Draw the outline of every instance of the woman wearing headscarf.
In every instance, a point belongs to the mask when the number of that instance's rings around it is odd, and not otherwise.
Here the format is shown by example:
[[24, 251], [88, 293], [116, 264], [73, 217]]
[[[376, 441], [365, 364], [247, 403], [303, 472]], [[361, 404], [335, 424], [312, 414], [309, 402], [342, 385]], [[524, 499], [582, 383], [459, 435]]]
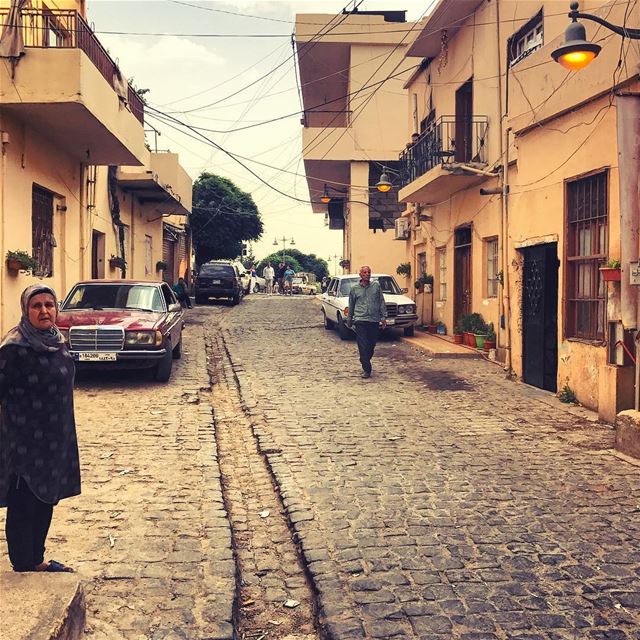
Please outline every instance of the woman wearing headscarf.
[[56, 560], [44, 561], [45, 543], [55, 506], [59, 500], [80, 494], [80, 471], [73, 403], [74, 362], [55, 323], [57, 314], [56, 293], [44, 284], [26, 288], [21, 297], [22, 316], [18, 325], [7, 333], [0, 346], [0, 505], [8, 508], [5, 529], [10, 561], [15, 571], [73, 571]]

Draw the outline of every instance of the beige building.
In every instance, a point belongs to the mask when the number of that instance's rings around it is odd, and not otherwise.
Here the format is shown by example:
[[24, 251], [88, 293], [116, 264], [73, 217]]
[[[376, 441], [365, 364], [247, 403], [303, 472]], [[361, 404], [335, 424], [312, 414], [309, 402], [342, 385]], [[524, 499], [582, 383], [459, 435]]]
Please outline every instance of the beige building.
[[[495, 326], [498, 336], [498, 355], [523, 381], [550, 391], [564, 390], [611, 421], [619, 410], [633, 406], [634, 372], [630, 356], [637, 322], [636, 288], [629, 284], [629, 262], [638, 260], [638, 161], [640, 108], [638, 104], [639, 43], [625, 40], [593, 22], [583, 20], [588, 40], [598, 40], [603, 48], [596, 60], [579, 72], [568, 71], [552, 60], [551, 52], [563, 43], [569, 2], [514, 2], [478, 0], [439, 0], [407, 52], [407, 58], [423, 62], [407, 84], [407, 148], [401, 154], [400, 200], [408, 206], [402, 231], [414, 273], [426, 272], [434, 276], [433, 295], [423, 295], [424, 321], [443, 321], [450, 333], [460, 315], [476, 311]], [[640, 26], [639, 4], [632, 2], [581, 2], [581, 11], [592, 13], [619, 25]], [[622, 258], [622, 283], [605, 283], [600, 269], [608, 260]], [[621, 240], [632, 236], [625, 256], [621, 254]]]
[[[403, 244], [394, 240], [394, 222], [404, 208], [397, 202], [397, 188], [384, 195], [374, 188], [386, 166], [393, 168], [397, 165], [397, 151], [404, 146], [406, 135], [405, 124], [398, 116], [404, 109], [406, 99], [402, 87], [415, 62], [404, 58], [414, 24], [405, 22], [404, 11], [346, 13], [338, 16], [319, 14], [300, 14], [296, 16], [296, 49], [304, 111], [303, 124], [303, 156], [308, 186], [314, 212], [327, 216], [329, 227], [343, 232], [343, 257], [350, 262], [345, 271], [356, 271], [362, 264], [370, 264], [375, 271], [394, 274], [405, 255]], [[321, 203], [325, 188], [331, 202]]]
[[[43, 280], [62, 296], [80, 279], [129, 277], [158, 280], [163, 274], [155, 269], [159, 261], [167, 261], [166, 279], [171, 280], [188, 270], [190, 247], [184, 228], [191, 205], [191, 182], [173, 153], [150, 153], [146, 147], [143, 127], [144, 105], [86, 23], [84, 2], [29, 2], [0, 0], [0, 141], [0, 331], [4, 332], [19, 319], [19, 293], [29, 284]], [[8, 251], [24, 251], [37, 261], [34, 273], [10, 268], [5, 258]], [[112, 257], [126, 260], [126, 269], [115, 268]]]

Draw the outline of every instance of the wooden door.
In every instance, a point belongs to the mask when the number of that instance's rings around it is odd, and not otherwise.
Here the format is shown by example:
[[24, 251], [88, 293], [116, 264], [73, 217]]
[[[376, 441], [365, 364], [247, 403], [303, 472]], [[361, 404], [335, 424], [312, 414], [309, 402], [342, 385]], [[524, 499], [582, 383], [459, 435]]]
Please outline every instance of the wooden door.
[[461, 315], [465, 315], [471, 313], [472, 307], [472, 290], [471, 261], [471, 227], [465, 227], [456, 229], [454, 236], [454, 323], [457, 322]]
[[455, 162], [467, 162], [471, 160], [472, 156], [472, 127], [473, 105], [473, 83], [471, 78], [461, 86], [456, 92], [455, 136]]

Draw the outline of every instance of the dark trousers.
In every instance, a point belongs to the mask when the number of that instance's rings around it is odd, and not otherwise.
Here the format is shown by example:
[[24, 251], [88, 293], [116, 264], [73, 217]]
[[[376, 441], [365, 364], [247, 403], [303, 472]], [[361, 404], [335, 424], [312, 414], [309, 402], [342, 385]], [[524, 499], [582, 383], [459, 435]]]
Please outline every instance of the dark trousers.
[[371, 374], [371, 359], [373, 356], [379, 333], [379, 322], [355, 321], [355, 330], [360, 362], [364, 371]]
[[33, 571], [35, 567], [44, 561], [45, 543], [52, 518], [53, 505], [42, 502], [35, 496], [22, 478], [13, 478], [7, 498], [7, 509], [5, 530], [10, 560], [15, 571]]
[[189, 295], [186, 294], [177, 298], [183, 308], [192, 308]]

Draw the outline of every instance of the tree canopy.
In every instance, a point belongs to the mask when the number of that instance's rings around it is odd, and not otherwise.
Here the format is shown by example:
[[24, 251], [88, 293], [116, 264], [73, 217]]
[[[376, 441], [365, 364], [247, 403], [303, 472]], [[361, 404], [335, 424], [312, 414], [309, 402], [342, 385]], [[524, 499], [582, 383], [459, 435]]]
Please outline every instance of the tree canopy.
[[251, 195], [243, 191], [227, 178], [203, 172], [193, 184], [193, 204], [190, 222], [192, 227], [195, 258], [198, 265], [213, 259], [232, 259], [241, 255], [243, 242], [249, 240], [258, 240], [263, 232], [263, 224], [257, 207]]
[[[295, 271], [310, 272], [314, 273], [318, 281], [329, 274], [327, 262], [313, 254], [305, 254], [296, 249], [288, 248], [286, 251], [287, 262], [290, 263]], [[283, 251], [278, 251], [261, 260], [258, 266], [258, 272], [261, 273], [267, 262], [271, 262], [274, 267], [278, 265], [282, 259]]]

